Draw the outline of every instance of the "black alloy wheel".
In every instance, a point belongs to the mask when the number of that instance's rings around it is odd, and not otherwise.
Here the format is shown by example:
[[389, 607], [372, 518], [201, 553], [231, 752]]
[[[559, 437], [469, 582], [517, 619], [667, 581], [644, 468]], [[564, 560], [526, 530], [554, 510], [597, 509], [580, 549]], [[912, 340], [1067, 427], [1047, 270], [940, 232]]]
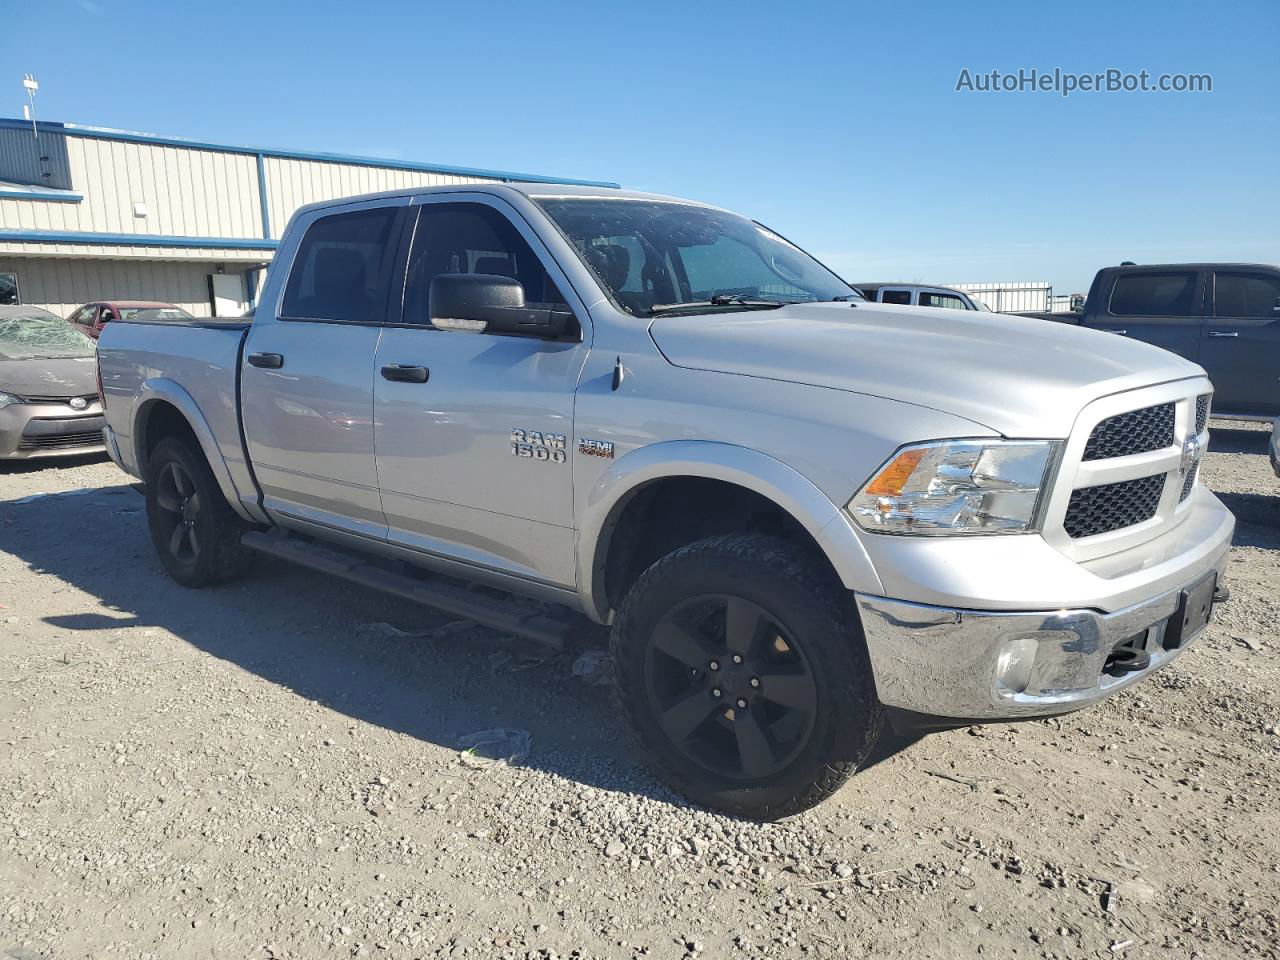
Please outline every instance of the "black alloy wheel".
[[813, 728], [817, 704], [817, 689], [808, 660], [771, 613], [750, 599], [726, 594], [697, 595], [673, 608], [658, 622], [646, 658], [645, 681], [659, 726], [678, 750], [699, 764], [728, 777], [756, 780], [774, 775], [788, 766], [804, 747]]

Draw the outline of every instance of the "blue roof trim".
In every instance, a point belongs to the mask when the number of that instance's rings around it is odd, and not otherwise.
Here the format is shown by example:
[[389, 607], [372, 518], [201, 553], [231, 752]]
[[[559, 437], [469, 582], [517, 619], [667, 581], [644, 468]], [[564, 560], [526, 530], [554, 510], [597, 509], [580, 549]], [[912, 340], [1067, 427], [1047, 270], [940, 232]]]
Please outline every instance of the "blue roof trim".
[[143, 234], [25, 230], [2, 228], [0, 232], [0, 242], [26, 242], [59, 244], [124, 245], [179, 248], [242, 249], [253, 250], [274, 250], [277, 245], [276, 241], [267, 239], [212, 237], [174, 236]]
[[[36, 128], [52, 133], [91, 138], [200, 149], [277, 158], [294, 159], [464, 176], [481, 177], [507, 181], [573, 185], [618, 189], [620, 183], [556, 177], [532, 174], [330, 153], [275, 149], [251, 146], [222, 144], [176, 137], [51, 121], [37, 121]], [[31, 122], [14, 118], [0, 118], [0, 129], [31, 129]]]
[[69, 190], [48, 187], [41, 185], [7, 181], [0, 181], [0, 198], [7, 199], [37, 200], [42, 201], [79, 203], [83, 201], [83, 195]]

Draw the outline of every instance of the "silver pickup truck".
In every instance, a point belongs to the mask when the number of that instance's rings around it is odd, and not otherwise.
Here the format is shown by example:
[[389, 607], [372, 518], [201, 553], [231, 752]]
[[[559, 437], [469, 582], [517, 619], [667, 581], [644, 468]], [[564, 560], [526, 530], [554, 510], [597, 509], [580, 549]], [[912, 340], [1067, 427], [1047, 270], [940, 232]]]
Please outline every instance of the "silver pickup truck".
[[1171, 662], [1210, 618], [1234, 519], [1197, 479], [1213, 388], [1197, 365], [1144, 343], [1014, 316], [868, 303], [811, 256], [761, 224], [708, 205], [636, 192], [506, 183], [424, 188], [313, 205], [298, 211], [284, 234], [252, 322], [111, 323], [98, 350], [111, 456], [145, 483], [150, 532], [164, 566], [180, 584], [202, 587], [244, 572], [249, 557], [263, 552], [421, 601], [508, 631], [558, 645], [583, 617], [610, 626], [618, 702], [650, 760], [668, 783], [697, 802], [752, 818], [777, 818], [821, 802], [866, 760], [884, 721], [913, 730], [1065, 713], [1115, 693]]

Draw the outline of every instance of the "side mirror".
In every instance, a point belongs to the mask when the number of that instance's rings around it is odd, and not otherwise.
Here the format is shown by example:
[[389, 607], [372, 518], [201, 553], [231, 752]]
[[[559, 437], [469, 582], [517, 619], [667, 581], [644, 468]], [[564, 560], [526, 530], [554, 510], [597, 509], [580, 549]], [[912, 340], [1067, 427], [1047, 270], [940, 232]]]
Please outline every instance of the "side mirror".
[[525, 292], [521, 283], [511, 277], [483, 274], [440, 274], [433, 278], [430, 288], [430, 323], [440, 330], [482, 333], [487, 332], [554, 338], [563, 336], [573, 315], [567, 308], [529, 307], [525, 305]]

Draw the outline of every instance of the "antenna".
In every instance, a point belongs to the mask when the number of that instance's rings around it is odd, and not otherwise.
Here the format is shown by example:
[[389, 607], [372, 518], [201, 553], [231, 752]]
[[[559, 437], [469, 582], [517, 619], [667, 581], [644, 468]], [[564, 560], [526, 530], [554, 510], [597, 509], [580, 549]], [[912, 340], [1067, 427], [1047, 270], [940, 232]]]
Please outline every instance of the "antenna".
[[35, 95], [39, 89], [39, 85], [31, 73], [26, 73], [23, 80], [23, 86], [27, 93], [29, 104], [24, 106], [24, 117], [31, 120], [33, 135], [38, 141], [38, 130], [36, 124]]

